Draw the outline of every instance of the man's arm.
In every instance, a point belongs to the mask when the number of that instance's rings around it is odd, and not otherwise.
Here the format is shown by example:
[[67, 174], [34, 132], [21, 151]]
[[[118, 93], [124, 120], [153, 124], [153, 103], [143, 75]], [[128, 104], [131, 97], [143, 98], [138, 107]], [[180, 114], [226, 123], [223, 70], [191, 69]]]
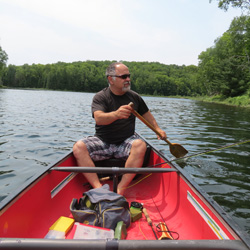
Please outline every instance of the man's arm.
[[161, 134], [161, 138], [159, 138], [159, 137], [158, 135], [158, 139], [165, 139], [167, 138], [167, 136], [165, 132], [165, 131], [162, 130], [158, 125], [154, 117], [150, 111], [146, 112], [143, 116], [143, 118], [147, 120], [151, 125], [153, 125], [154, 128]]
[[131, 114], [131, 107], [128, 105], [124, 105], [115, 111], [110, 112], [106, 112], [108, 113], [99, 110], [94, 112], [94, 117], [97, 125], [108, 125], [119, 119], [128, 119]]

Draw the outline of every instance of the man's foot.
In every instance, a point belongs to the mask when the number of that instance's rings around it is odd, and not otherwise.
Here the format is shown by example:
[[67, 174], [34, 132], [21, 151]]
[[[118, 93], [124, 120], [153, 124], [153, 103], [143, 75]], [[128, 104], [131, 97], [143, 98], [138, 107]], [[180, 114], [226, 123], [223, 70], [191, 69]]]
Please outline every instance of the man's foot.
[[117, 188], [117, 193], [123, 196], [125, 192], [125, 188], [119, 189], [121, 188]]

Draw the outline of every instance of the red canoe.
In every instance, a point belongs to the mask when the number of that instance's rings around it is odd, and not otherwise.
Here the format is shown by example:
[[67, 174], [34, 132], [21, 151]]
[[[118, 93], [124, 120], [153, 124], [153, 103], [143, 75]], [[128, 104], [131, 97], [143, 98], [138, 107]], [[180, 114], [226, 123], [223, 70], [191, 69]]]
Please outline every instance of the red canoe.
[[[145, 160], [145, 167], [140, 169], [127, 169], [120, 167], [121, 162], [114, 160], [98, 163], [96, 168], [77, 168], [74, 156], [70, 153], [57, 163], [50, 166], [43, 173], [29, 181], [24, 187], [0, 202], [0, 249], [117, 249], [121, 250], [132, 249], [224, 249], [247, 250], [250, 246], [250, 240], [248, 235], [238, 227], [224, 211], [197, 185], [193, 181], [183, 169], [171, 163], [159, 152], [148, 143], [148, 156]], [[106, 180], [102, 183], [108, 183], [110, 187], [116, 189], [116, 182], [120, 175], [129, 171], [133, 171], [138, 174], [126, 191], [124, 195], [129, 203], [135, 201], [143, 204], [152, 222], [151, 227], [144, 214], [128, 228], [126, 240], [108, 239], [72, 239], [72, 229], [66, 235], [66, 239], [50, 239], [44, 238], [52, 224], [62, 216], [72, 218], [69, 207], [73, 198], [80, 198], [89, 188], [83, 175], [83, 171], [88, 172], [93, 171], [104, 174], [108, 173], [113, 175], [113, 179]], [[166, 236], [166, 234], [158, 231], [156, 226], [160, 223], [165, 223], [173, 239], [167, 240], [160, 240], [160, 236]]]

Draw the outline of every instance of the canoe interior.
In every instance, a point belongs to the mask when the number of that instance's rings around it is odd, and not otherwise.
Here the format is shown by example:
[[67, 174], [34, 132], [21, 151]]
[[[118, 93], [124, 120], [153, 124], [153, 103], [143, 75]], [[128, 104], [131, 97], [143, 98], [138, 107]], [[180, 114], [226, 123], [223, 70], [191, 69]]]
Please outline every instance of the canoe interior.
[[[137, 177], [126, 190], [125, 196], [129, 202], [135, 201], [143, 203], [154, 225], [164, 221], [167, 225], [169, 230], [177, 233], [172, 233], [173, 239], [186, 240], [216, 240], [221, 239], [240, 240], [237, 235], [213, 208], [185, 178], [183, 175], [177, 172], [170, 172], [168, 173], [162, 173], [144, 174]], [[47, 171], [22, 192], [0, 211], [0, 238], [44, 238], [48, 231], [50, 226], [61, 216], [72, 217], [69, 208], [71, 202], [73, 198], [80, 198], [84, 192], [89, 189], [83, 174], [53, 171]], [[141, 219], [131, 224], [127, 231], [127, 240], [155, 240], [155, 237], [143, 214]], [[151, 149], [148, 167], [166, 161], [159, 153]], [[72, 153], [56, 165], [61, 167], [68, 166], [77, 166]], [[167, 163], [157, 167], [172, 168]], [[112, 179], [104, 182], [109, 184], [112, 190]], [[158, 237], [162, 234], [158, 232]]]

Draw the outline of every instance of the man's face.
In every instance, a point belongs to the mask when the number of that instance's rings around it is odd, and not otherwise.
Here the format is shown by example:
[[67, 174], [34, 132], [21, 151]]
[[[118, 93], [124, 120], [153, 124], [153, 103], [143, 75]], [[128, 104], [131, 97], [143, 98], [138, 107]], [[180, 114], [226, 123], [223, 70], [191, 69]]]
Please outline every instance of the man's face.
[[119, 95], [122, 94], [123, 94], [130, 89], [131, 86], [129, 69], [125, 65], [121, 64], [116, 67], [116, 71], [115, 80], [113, 79], [114, 78], [110, 79], [110, 83], [111, 89], [114, 93]]

